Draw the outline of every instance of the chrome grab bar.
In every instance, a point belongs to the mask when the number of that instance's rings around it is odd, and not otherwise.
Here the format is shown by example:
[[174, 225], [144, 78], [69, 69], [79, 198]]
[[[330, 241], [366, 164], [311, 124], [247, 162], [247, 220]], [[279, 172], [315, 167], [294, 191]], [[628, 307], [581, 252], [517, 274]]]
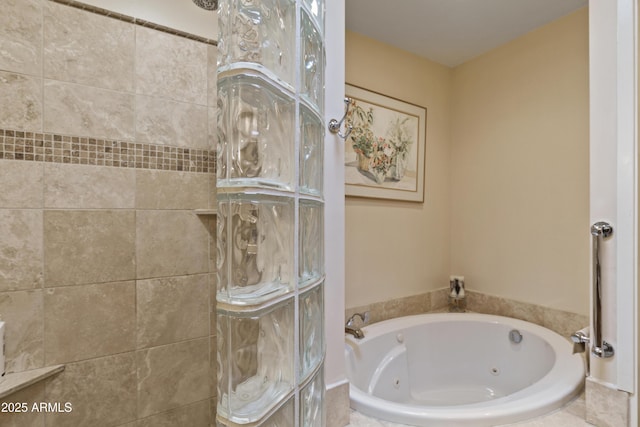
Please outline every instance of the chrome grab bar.
[[597, 357], [604, 358], [608, 358], [614, 355], [614, 348], [602, 338], [602, 282], [600, 252], [600, 244], [603, 239], [612, 235], [613, 229], [609, 223], [605, 222], [597, 222], [592, 225], [591, 230], [593, 250], [592, 256], [593, 280], [593, 306], [592, 310], [593, 320], [593, 328], [591, 336], [591, 353]]

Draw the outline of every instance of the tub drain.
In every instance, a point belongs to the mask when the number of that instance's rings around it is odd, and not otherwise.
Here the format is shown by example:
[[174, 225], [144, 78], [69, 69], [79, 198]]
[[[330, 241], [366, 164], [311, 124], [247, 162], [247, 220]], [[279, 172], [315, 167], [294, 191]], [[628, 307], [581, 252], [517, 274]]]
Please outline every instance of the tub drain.
[[398, 389], [400, 385], [400, 380], [399, 378], [395, 378], [393, 382], [393, 384], [394, 388]]
[[495, 376], [496, 376], [500, 375], [500, 371], [499, 368], [495, 367], [493, 367], [490, 369], [490, 373]]

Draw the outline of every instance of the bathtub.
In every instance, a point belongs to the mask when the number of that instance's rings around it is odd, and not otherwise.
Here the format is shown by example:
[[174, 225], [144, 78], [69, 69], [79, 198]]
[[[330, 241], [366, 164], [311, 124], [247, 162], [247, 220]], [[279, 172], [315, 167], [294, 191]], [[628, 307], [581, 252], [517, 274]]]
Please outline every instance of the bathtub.
[[551, 330], [525, 321], [498, 316], [470, 313], [441, 313], [410, 316], [380, 322], [363, 328], [365, 337], [359, 340], [347, 335], [345, 346], [346, 370], [350, 385], [351, 407], [363, 414], [383, 420], [417, 426], [493, 426], [516, 422], [544, 414], [562, 406], [581, 392], [585, 375], [583, 358], [577, 354], [573, 355], [571, 342]]

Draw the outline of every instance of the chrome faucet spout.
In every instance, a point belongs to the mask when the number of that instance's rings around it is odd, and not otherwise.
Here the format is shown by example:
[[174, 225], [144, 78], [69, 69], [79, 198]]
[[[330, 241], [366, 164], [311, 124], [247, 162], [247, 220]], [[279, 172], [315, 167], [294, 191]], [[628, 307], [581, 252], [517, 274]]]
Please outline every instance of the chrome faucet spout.
[[345, 327], [345, 333], [347, 333], [353, 335], [356, 339], [360, 339], [364, 338], [364, 334], [362, 330], [359, 328], [357, 328]]
[[363, 325], [369, 321], [369, 311], [362, 313], [356, 313], [351, 316], [347, 321], [345, 327], [345, 333], [353, 335], [356, 339], [360, 339], [364, 338], [364, 333], [360, 327], [355, 327], [354, 325], [356, 317], [359, 317], [361, 320]]

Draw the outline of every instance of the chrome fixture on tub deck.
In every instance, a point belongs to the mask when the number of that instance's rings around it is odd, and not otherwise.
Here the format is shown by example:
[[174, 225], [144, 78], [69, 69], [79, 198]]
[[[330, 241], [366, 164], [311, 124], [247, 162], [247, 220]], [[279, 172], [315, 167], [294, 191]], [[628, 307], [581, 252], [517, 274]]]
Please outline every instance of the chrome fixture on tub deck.
[[363, 327], [369, 320], [369, 311], [362, 313], [356, 313], [351, 316], [347, 321], [345, 327], [345, 332], [354, 336], [355, 338], [360, 339], [364, 338], [364, 334], [360, 327], [355, 327], [354, 325], [356, 316], [360, 318], [362, 322]]
[[586, 351], [586, 344], [590, 342], [590, 339], [588, 333], [588, 328], [583, 329], [575, 332], [569, 337], [573, 343], [573, 354], [578, 353], [582, 353]]
[[[590, 331], [588, 326], [571, 334], [570, 338], [573, 344], [573, 349], [572, 354], [581, 353], [585, 353], [586, 350], [590, 341]], [[586, 374], [588, 377], [590, 370], [590, 361], [589, 357], [584, 357], [585, 363]]]
[[465, 286], [464, 281], [464, 276], [450, 276], [450, 291], [448, 299], [449, 301], [449, 312], [466, 312]]

